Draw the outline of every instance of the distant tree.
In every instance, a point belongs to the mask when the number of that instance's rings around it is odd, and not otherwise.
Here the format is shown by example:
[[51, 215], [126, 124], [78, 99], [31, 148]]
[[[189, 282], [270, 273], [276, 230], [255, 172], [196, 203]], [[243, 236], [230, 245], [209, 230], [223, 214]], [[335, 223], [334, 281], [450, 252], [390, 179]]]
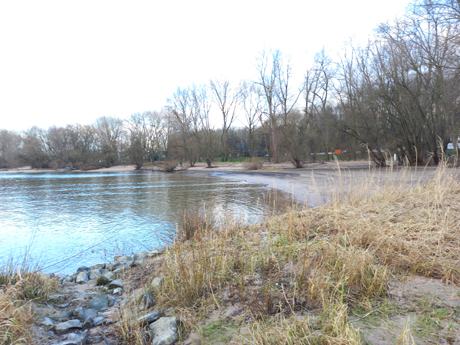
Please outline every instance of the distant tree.
[[19, 134], [12, 131], [4, 130], [0, 130], [0, 168], [13, 168], [19, 166], [20, 162], [20, 151], [22, 147], [22, 138]]
[[222, 116], [222, 124], [221, 143], [223, 148], [224, 160], [228, 162], [227, 134], [236, 118], [236, 112], [241, 100], [241, 85], [236, 86], [232, 86], [229, 80], [224, 80], [212, 79], [210, 82], [210, 88], [213, 96], [212, 99], [218, 107]]

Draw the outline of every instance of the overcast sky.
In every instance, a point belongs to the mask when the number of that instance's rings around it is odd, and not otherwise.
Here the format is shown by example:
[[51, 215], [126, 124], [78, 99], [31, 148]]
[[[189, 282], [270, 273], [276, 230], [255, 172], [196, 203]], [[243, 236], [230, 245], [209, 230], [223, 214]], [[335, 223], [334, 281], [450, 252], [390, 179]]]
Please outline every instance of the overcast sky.
[[256, 77], [255, 58], [263, 48], [280, 49], [284, 55], [290, 55], [298, 78], [303, 74], [310, 58], [324, 46], [327, 51], [336, 52], [351, 35], [360, 40], [366, 39], [379, 22], [390, 20], [403, 13], [408, 0], [391, 0], [267, 1], [218, 1], [185, 0], [175, 1], [38, 1], [0, 0], [0, 129], [23, 130], [35, 125], [44, 128], [54, 125], [61, 126], [71, 123], [90, 123], [99, 116], [115, 116], [126, 118], [137, 112], [161, 109], [178, 86], [185, 87], [193, 83], [207, 82], [210, 78], [251, 79]]

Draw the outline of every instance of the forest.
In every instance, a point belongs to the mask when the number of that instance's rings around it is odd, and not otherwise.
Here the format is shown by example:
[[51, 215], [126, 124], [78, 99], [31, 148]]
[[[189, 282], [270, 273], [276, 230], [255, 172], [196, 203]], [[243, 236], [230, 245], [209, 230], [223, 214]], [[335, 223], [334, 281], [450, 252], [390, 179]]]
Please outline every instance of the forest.
[[409, 165], [428, 164], [436, 165], [444, 158], [448, 143], [453, 143], [455, 157], [459, 156], [458, 143], [460, 125], [460, 5], [458, 0], [418, 1], [410, 5], [405, 15], [390, 22], [380, 24], [366, 44], [357, 44], [351, 39], [337, 55], [330, 55], [324, 49], [316, 55], [312, 64], [304, 73], [301, 84], [293, 83], [293, 67], [289, 58], [279, 50], [264, 50], [256, 57], [257, 79], [237, 82], [213, 78], [207, 84], [178, 87], [161, 110], [132, 114], [128, 119], [106, 116], [100, 117], [91, 124], [73, 124], [45, 129], [34, 127], [21, 132], [0, 129], [0, 168], [7, 169], [27, 165], [37, 168], [64, 168], [91, 169], [122, 164], [135, 164], [138, 170], [147, 162], [171, 160], [192, 166], [198, 161], [205, 161], [209, 168], [215, 159], [224, 161], [233, 158], [267, 156], [272, 162], [289, 161], [299, 169], [310, 155], [345, 150], [352, 159], [358, 152], [366, 152], [377, 166], [386, 166], [390, 155]]

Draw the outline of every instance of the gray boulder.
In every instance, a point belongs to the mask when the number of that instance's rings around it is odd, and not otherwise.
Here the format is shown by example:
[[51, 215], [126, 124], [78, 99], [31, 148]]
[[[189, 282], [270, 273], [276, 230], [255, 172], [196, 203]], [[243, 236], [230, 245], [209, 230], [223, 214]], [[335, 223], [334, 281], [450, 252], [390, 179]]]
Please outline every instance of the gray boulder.
[[72, 314], [72, 311], [67, 311], [63, 310], [65, 311], [56, 311], [54, 314], [48, 315], [49, 318], [54, 320], [56, 321], [60, 321], [64, 320], [69, 319]]
[[92, 280], [99, 278], [102, 274], [101, 269], [95, 269], [90, 271], [89, 272], [89, 279]]
[[57, 322], [48, 317], [44, 316], [39, 320], [39, 324], [44, 326], [47, 327], [53, 327], [56, 323]]
[[87, 304], [87, 308], [94, 309], [98, 311], [102, 311], [107, 309], [108, 307], [108, 296], [105, 294], [101, 292], [97, 292], [93, 293], [90, 300]]
[[106, 263], [101, 263], [103, 264], [97, 264], [90, 267], [90, 270], [94, 270], [105, 269], [106, 267]]
[[153, 294], [152, 296], [151, 292], [146, 292], [143, 296], [142, 298], [139, 306], [139, 310], [145, 310], [153, 306]]
[[145, 323], [149, 324], [159, 319], [160, 318], [160, 314], [158, 312], [154, 311], [151, 312], [137, 319], [139, 323]]
[[79, 284], [83, 284], [87, 282], [88, 282], [89, 279], [87, 271], [83, 271], [78, 274], [76, 278], [76, 283]]
[[80, 334], [70, 333], [69, 332], [68, 339], [55, 345], [85, 345], [87, 340], [87, 334], [88, 333], [84, 332]]
[[122, 263], [125, 262], [133, 260], [130, 257], [121, 255], [116, 255], [115, 254], [114, 261]]
[[56, 324], [54, 329], [57, 334], [62, 334], [72, 328], [82, 328], [82, 323], [79, 321], [81, 320], [70, 320], [65, 322]]
[[76, 308], [73, 314], [74, 317], [83, 322], [86, 320], [88, 320], [96, 316], [97, 315], [97, 311], [98, 310], [80, 307], [78, 308]]
[[91, 269], [89, 267], [83, 266], [81, 268], [80, 266], [77, 270], [77, 273], [83, 272], [87, 272]]
[[123, 288], [123, 281], [120, 279], [116, 279], [118, 280], [114, 280], [108, 285], [109, 289], [119, 288]]
[[152, 339], [152, 345], [169, 345], [173, 344], [178, 340], [177, 329], [177, 323], [175, 317], [162, 317], [155, 322], [150, 324], [149, 326], [151, 333]]
[[160, 290], [163, 282], [163, 277], [155, 277], [152, 281], [151, 286], [153, 291], [155, 291], [155, 292]]
[[147, 253], [147, 257], [154, 257], [160, 255], [164, 253], [164, 249], [160, 249], [156, 248]]
[[99, 317], [95, 317], [93, 320], [94, 327], [95, 326], [97, 326], [102, 324], [105, 319], [105, 317], [101, 316], [97, 316]]
[[65, 285], [70, 284], [75, 282], [76, 276], [77, 275], [70, 275], [65, 277], [60, 281], [62, 285]]
[[123, 293], [123, 289], [121, 288], [115, 288], [112, 293], [115, 295], [122, 295]]

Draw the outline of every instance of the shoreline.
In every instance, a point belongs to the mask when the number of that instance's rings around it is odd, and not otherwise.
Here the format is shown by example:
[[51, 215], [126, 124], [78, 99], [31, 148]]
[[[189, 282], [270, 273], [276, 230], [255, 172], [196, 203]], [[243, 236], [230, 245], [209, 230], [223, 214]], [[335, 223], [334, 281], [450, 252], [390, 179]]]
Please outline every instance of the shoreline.
[[[269, 189], [276, 189], [288, 194], [293, 202], [302, 203], [312, 207], [322, 205], [328, 201], [339, 190], [343, 190], [347, 193], [354, 189], [359, 188], [361, 181], [372, 179], [375, 183], [389, 182], [396, 185], [404, 181], [408, 186], [427, 181], [437, 171], [438, 167], [398, 167], [376, 168], [368, 161], [338, 162], [331, 161], [324, 163], [308, 163], [303, 168], [297, 169], [290, 163], [265, 163], [262, 170], [247, 170], [244, 163], [224, 163], [216, 162], [214, 167], [210, 169], [206, 167], [205, 163], [197, 163], [195, 167], [175, 170], [174, 173], [189, 173], [197, 175], [204, 174], [222, 178], [251, 183], [263, 184]], [[89, 170], [51, 169], [33, 169], [26, 167], [0, 171], [0, 174], [44, 174], [87, 173], [91, 174], [130, 173], [136, 172], [135, 165], [119, 165], [114, 167]], [[151, 172], [156, 171], [161, 172], [158, 167], [152, 166], [142, 167], [138, 172]]]

